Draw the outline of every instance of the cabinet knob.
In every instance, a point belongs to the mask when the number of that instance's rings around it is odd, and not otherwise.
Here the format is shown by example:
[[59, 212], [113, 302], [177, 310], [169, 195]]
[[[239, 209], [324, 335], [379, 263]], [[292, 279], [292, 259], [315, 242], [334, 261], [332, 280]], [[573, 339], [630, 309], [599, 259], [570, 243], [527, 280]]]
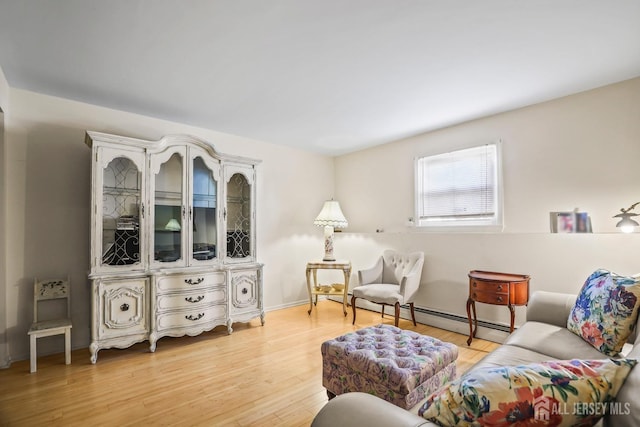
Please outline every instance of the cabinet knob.
[[129, 310], [129, 305], [125, 303], [120, 306], [120, 310], [124, 312]]
[[502, 302], [503, 300], [504, 299], [500, 296], [496, 298], [498, 299], [497, 300], [498, 302]]
[[477, 282], [474, 281], [473, 283], [473, 287], [477, 287]]
[[498, 285], [497, 288], [498, 291], [501, 291], [502, 289], [502, 285]]
[[246, 287], [244, 288], [243, 288], [241, 292], [242, 292], [243, 295], [248, 293], [248, 289]]

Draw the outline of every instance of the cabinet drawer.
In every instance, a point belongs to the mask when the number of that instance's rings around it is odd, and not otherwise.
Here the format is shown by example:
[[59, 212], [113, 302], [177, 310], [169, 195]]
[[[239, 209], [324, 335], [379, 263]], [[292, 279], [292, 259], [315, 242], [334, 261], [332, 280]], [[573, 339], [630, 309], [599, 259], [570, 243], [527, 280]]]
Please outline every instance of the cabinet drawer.
[[469, 290], [472, 292], [480, 291], [485, 292], [490, 292], [509, 293], [509, 283], [486, 281], [481, 281], [473, 279], [470, 284], [471, 289]]
[[161, 331], [169, 329], [181, 328], [185, 328], [202, 325], [210, 322], [222, 320], [224, 322], [227, 313], [226, 304], [217, 304], [209, 306], [174, 312], [159, 314], [157, 318], [157, 329]]
[[216, 303], [226, 303], [226, 288], [219, 287], [214, 289], [208, 289], [197, 291], [192, 291], [179, 294], [175, 294], [159, 295], [157, 298], [157, 310], [161, 311], [173, 309], [192, 308], [197, 308], [210, 305]]
[[167, 276], [159, 277], [156, 282], [158, 292], [182, 291], [195, 289], [199, 289], [221, 285], [225, 284], [225, 277], [224, 273], [220, 272], [218, 273], [191, 274]]
[[478, 302], [491, 304], [502, 305], [508, 305], [509, 301], [509, 297], [508, 293], [502, 293], [491, 291], [473, 290], [470, 295], [472, 299]]

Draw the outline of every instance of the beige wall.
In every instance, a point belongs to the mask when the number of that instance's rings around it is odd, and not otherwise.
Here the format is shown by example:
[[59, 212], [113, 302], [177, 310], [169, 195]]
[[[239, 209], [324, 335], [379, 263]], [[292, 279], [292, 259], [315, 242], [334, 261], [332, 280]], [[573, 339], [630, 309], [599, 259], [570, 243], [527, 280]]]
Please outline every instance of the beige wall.
[[[322, 230], [311, 225], [324, 200], [333, 197], [340, 201], [351, 227], [336, 236], [336, 257], [351, 259], [355, 270], [369, 266], [384, 248], [425, 251], [426, 260], [418, 305], [464, 316], [468, 270], [478, 268], [531, 274], [533, 289], [576, 292], [588, 274], [599, 266], [625, 273], [639, 272], [635, 253], [640, 247], [640, 234], [622, 235], [615, 230], [612, 214], [640, 199], [640, 120], [640, 78], [445, 129], [332, 159], [311, 153], [198, 128], [5, 87], [0, 78], [0, 103], [11, 95], [10, 111], [5, 114], [5, 184], [6, 230], [6, 269], [0, 289], [0, 298], [6, 298], [6, 323], [0, 334], [6, 331], [12, 360], [28, 358], [27, 328], [31, 317], [31, 282], [34, 276], [71, 275], [73, 283], [73, 347], [80, 348], [89, 346], [89, 289], [86, 275], [89, 265], [89, 150], [83, 142], [86, 129], [151, 139], [172, 133], [189, 133], [212, 142], [218, 151], [263, 159], [258, 171], [258, 259], [265, 264], [265, 304], [268, 310], [307, 302], [303, 270], [307, 261], [322, 257]], [[413, 157], [496, 139], [503, 140], [505, 191], [505, 231], [501, 233], [427, 233], [405, 227], [406, 218], [413, 215]], [[590, 212], [595, 233], [590, 235], [548, 234], [548, 212], [577, 208]], [[506, 308], [481, 305], [478, 309], [479, 318], [504, 324], [508, 321]], [[44, 345], [43, 352], [61, 352], [61, 340]], [[520, 308], [516, 323], [525, 320]], [[452, 326], [465, 332], [464, 323]]]
[[[599, 267], [612, 269], [625, 274], [640, 273], [637, 251], [640, 247], [640, 234], [623, 235], [616, 230], [613, 215], [640, 199], [640, 77], [629, 81], [474, 121], [339, 157], [335, 160], [337, 195], [350, 224], [349, 233], [341, 235], [336, 247], [349, 250], [342, 255], [357, 260], [356, 269], [373, 262], [380, 248], [387, 247], [425, 251], [426, 259], [418, 305], [466, 316], [467, 274], [470, 269], [484, 269], [530, 274], [532, 289], [577, 292], [589, 273]], [[504, 179], [505, 228], [503, 233], [432, 233], [406, 227], [405, 223], [413, 214], [414, 181], [413, 158], [498, 139], [502, 140]], [[595, 233], [591, 235], [549, 234], [549, 212], [572, 210], [577, 207], [590, 213]], [[507, 310], [501, 307], [480, 306], [480, 318], [501, 323], [508, 323]], [[370, 246], [355, 247], [352, 241], [366, 241]], [[375, 229], [384, 229], [385, 233], [375, 233]], [[517, 322], [525, 320], [520, 312]]]
[[1, 68], [0, 69], [0, 108], [3, 112], [0, 112], [0, 367], [6, 366], [8, 359], [8, 350], [6, 330], [7, 315], [5, 254], [6, 248], [5, 231], [6, 227], [5, 222], [5, 212], [6, 208], [5, 195], [5, 174], [6, 170], [5, 163], [5, 150], [4, 135], [5, 137], [4, 125], [5, 117], [9, 107], [9, 87]]
[[[90, 175], [90, 150], [84, 143], [85, 129], [149, 139], [157, 139], [166, 134], [187, 133], [209, 141], [222, 153], [247, 156], [260, 159], [257, 203], [258, 259], [264, 263], [265, 307], [269, 309], [298, 303], [307, 297], [302, 284], [305, 263], [316, 247], [321, 248], [321, 232], [311, 225], [325, 198], [331, 197], [333, 189], [333, 158], [212, 131], [11, 88], [11, 112], [6, 123], [7, 229], [6, 241], [8, 245], [6, 278], [7, 322], [10, 355], [12, 360], [28, 358], [27, 330], [32, 316], [31, 292], [33, 277], [52, 277], [71, 274], [73, 294], [73, 348], [88, 348], [90, 337], [89, 327], [90, 303], [87, 275], [89, 264]], [[41, 353], [61, 351], [61, 341], [54, 337], [39, 342]], [[305, 235], [304, 239], [290, 238], [297, 235]]]

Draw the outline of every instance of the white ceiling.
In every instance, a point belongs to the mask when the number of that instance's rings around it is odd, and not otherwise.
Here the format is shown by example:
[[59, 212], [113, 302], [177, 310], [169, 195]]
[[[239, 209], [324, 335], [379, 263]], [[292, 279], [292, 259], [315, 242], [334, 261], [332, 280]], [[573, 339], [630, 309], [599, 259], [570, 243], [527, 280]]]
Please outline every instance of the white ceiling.
[[0, 0], [0, 65], [10, 86], [208, 128], [215, 130], [332, 155], [337, 155], [442, 127], [640, 76], [640, 1], [636, 0], [314, 0]]

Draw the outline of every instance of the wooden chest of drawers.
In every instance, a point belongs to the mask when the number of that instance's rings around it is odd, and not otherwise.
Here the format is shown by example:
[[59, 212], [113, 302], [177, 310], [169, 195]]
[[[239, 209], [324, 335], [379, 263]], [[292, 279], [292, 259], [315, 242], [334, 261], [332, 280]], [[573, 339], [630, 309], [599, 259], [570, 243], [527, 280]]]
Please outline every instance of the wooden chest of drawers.
[[469, 273], [469, 294], [466, 307], [470, 330], [470, 334], [467, 343], [470, 345], [477, 332], [477, 317], [476, 313], [475, 302], [497, 305], [503, 305], [508, 307], [510, 311], [510, 332], [513, 332], [514, 327], [515, 313], [514, 306], [527, 305], [529, 297], [529, 276], [525, 275], [482, 271], [474, 270]]

